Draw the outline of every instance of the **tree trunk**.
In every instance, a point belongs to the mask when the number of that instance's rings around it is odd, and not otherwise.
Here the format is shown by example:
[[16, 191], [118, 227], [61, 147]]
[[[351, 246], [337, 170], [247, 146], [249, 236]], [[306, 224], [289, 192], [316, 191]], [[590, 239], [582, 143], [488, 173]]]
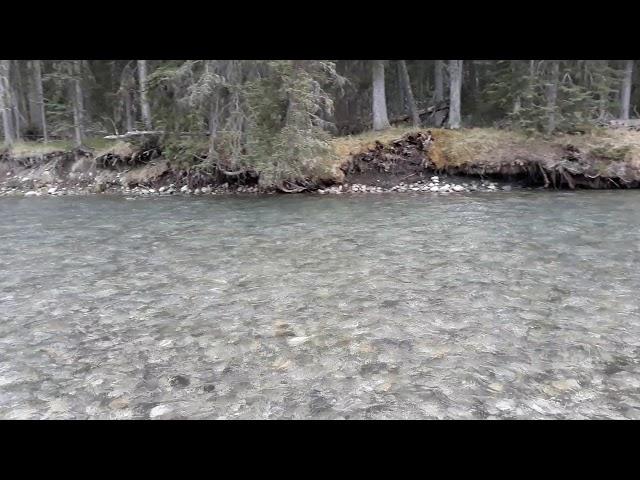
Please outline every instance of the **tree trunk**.
[[407, 102], [409, 107], [409, 112], [414, 126], [419, 127], [421, 123], [411, 86], [410, 79], [407, 68], [405, 60], [399, 60], [400, 79], [403, 85], [403, 89], [405, 93]]
[[138, 71], [140, 91], [140, 99], [141, 113], [144, 126], [148, 130], [152, 130], [151, 113], [147, 93], [147, 67], [146, 60], [138, 60]]
[[48, 142], [47, 126], [46, 121], [45, 106], [43, 88], [42, 79], [41, 64], [40, 60], [33, 60], [31, 64], [32, 70], [33, 95], [30, 102], [31, 114], [32, 123], [39, 129], [43, 136], [44, 143]]
[[547, 85], [547, 90], [546, 94], [547, 98], [547, 106], [548, 112], [546, 129], [546, 133], [550, 134], [554, 132], [557, 126], [557, 100], [560, 66], [559, 61], [553, 60], [551, 66], [551, 77], [550, 81]]
[[631, 92], [633, 72], [633, 60], [626, 60], [625, 69], [622, 87], [621, 96], [621, 109], [620, 118], [624, 120], [629, 120], [631, 97]]
[[444, 112], [437, 110], [438, 105], [444, 101], [444, 77], [443, 73], [444, 63], [442, 60], [435, 60], [434, 77], [434, 100], [433, 102], [436, 107], [436, 111], [434, 117], [435, 127], [441, 127], [444, 119]]
[[454, 129], [460, 128], [461, 124], [461, 98], [462, 76], [462, 72], [463, 60], [449, 60], [450, 92], [449, 128]]
[[[214, 92], [209, 100], [210, 103], [209, 108], [209, 142], [208, 159], [212, 163], [216, 156], [216, 149], [215, 151], [217, 133], [219, 120], [219, 98], [214, 89]], [[207, 73], [211, 73], [213, 70], [213, 66], [211, 61], [207, 61], [205, 65]]]
[[133, 110], [132, 89], [135, 85], [135, 82], [129, 62], [123, 68], [121, 73], [120, 80], [119, 90], [122, 103], [121, 105], [124, 112], [124, 127], [127, 132], [130, 132], [134, 130], [134, 115]]
[[34, 62], [36, 61], [29, 61], [28, 66], [27, 96], [28, 112], [28, 124], [39, 133], [41, 130], [39, 110], [37, 101], [36, 84]]
[[81, 61], [77, 60], [71, 64], [73, 80], [73, 97], [74, 119], [74, 140], [76, 148], [82, 148], [84, 139], [83, 104], [83, 94], [81, 80], [82, 71], [81, 66]]
[[23, 129], [23, 121], [26, 120], [27, 112], [27, 108], [22, 81], [21, 66], [19, 61], [14, 61], [14, 68], [13, 68], [15, 80], [13, 87], [14, 110], [15, 122], [15, 128], [16, 140], [21, 141], [21, 133]]
[[385, 85], [385, 79], [384, 64], [382, 60], [374, 60], [372, 66], [373, 96], [373, 129], [377, 131], [385, 129], [390, 127], [387, 112]]
[[134, 131], [134, 124], [132, 108], [132, 104], [131, 91], [127, 89], [123, 92], [124, 99], [125, 123], [126, 131]]
[[215, 148], [216, 144], [217, 131], [218, 127], [218, 120], [219, 102], [218, 98], [210, 99], [209, 124], [209, 147], [208, 158], [210, 162], [215, 158], [216, 154]]
[[478, 76], [476, 68], [476, 64], [474, 60], [470, 60], [467, 64], [468, 68], [469, 94], [469, 105], [468, 107], [471, 112], [475, 112], [478, 101], [478, 95], [479, 89], [478, 80]]
[[10, 60], [0, 60], [0, 108], [2, 112], [4, 139], [4, 143], [6, 147], [11, 147], [14, 142], [14, 134], [12, 116], [9, 84], [10, 64]]

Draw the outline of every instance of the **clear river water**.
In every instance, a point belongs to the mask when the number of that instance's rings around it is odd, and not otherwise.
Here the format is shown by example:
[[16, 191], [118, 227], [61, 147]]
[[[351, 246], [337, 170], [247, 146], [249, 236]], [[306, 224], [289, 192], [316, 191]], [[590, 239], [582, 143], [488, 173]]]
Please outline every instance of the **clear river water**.
[[153, 197], [130, 200], [114, 196], [0, 199], [0, 418], [42, 419], [181, 419], [396, 419], [591, 418], [640, 419], [640, 191], [596, 192], [503, 192], [449, 196], [388, 194], [352, 196]]

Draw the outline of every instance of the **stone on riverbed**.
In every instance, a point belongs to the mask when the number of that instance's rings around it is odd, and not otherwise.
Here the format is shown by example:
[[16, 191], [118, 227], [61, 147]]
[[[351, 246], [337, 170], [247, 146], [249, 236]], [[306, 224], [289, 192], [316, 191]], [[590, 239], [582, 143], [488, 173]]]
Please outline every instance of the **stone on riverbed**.
[[176, 375], [169, 378], [169, 384], [174, 387], [185, 387], [190, 385], [190, 379], [182, 375]]
[[25, 193], [25, 196], [38, 196], [41, 195], [37, 192], [33, 191], [29, 191]]
[[149, 413], [150, 418], [154, 418], [162, 416], [172, 412], [171, 408], [167, 405], [159, 405], [151, 409], [150, 414]]

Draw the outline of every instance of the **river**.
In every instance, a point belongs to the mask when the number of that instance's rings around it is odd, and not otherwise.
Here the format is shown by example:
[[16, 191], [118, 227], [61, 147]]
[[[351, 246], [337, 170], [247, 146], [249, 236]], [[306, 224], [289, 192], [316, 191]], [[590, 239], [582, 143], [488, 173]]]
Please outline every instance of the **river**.
[[118, 197], [0, 198], [0, 418], [40, 418], [346, 419], [640, 418], [640, 191], [582, 191], [441, 195], [287, 196], [122, 198]]

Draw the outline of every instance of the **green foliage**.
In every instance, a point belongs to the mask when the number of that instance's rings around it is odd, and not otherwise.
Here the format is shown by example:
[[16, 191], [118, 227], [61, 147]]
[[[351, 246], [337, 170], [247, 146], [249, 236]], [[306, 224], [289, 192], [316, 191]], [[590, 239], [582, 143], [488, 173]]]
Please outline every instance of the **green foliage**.
[[589, 130], [596, 125], [611, 118], [610, 112], [617, 110], [618, 86], [621, 80], [620, 71], [606, 61], [561, 61], [557, 89], [557, 99], [555, 108], [551, 108], [548, 104], [547, 92], [552, 82], [551, 61], [496, 61], [492, 68], [491, 74], [493, 78], [483, 92], [485, 105], [503, 125], [532, 134], [544, 131], [549, 115], [554, 114], [556, 118], [556, 131], [569, 133]]
[[248, 145], [248, 160], [260, 174], [260, 182], [265, 186], [278, 186], [284, 181], [293, 183], [326, 174], [326, 159], [332, 155], [327, 129], [331, 123], [324, 118], [333, 112], [333, 100], [325, 89], [342, 85], [343, 79], [336, 73], [334, 62], [316, 61], [273, 61], [267, 63], [271, 75], [251, 81], [247, 89], [247, 100], [250, 110], [249, 124], [251, 133]]
[[[308, 179], [324, 175], [331, 155], [329, 146], [330, 134], [338, 124], [342, 132], [357, 133], [371, 125], [371, 68], [368, 60], [270, 60], [161, 60], [148, 62], [148, 95], [155, 129], [170, 132], [165, 152], [172, 157], [187, 156], [187, 163], [200, 162], [209, 169], [231, 172], [243, 169], [257, 171], [264, 186], [304, 183]], [[502, 61], [476, 61], [465, 79], [462, 115], [470, 121], [466, 126], [492, 124], [532, 135], [545, 131], [551, 117], [555, 118], [555, 133], [585, 132], [607, 121], [618, 112], [622, 61], [568, 60], [559, 62], [556, 106], [548, 106], [549, 86], [554, 78], [551, 60], [507, 60]], [[88, 137], [126, 130], [125, 98], [130, 99], [135, 126], [140, 127], [140, 95], [135, 60], [97, 61], [82, 61], [81, 82], [84, 93], [84, 127]], [[69, 60], [41, 61], [48, 132], [52, 138], [72, 139], [73, 134], [73, 81], [75, 76]], [[413, 61], [407, 63], [416, 101], [421, 108], [432, 106], [434, 90], [434, 61]], [[393, 61], [386, 75], [386, 94], [388, 111], [391, 117], [408, 113]], [[23, 68], [23, 95], [28, 94], [30, 68]], [[638, 103], [639, 88], [632, 90], [632, 102]], [[177, 133], [199, 134], [179, 141]], [[445, 98], [448, 91], [445, 68]], [[211, 142], [205, 135], [213, 132]]]

